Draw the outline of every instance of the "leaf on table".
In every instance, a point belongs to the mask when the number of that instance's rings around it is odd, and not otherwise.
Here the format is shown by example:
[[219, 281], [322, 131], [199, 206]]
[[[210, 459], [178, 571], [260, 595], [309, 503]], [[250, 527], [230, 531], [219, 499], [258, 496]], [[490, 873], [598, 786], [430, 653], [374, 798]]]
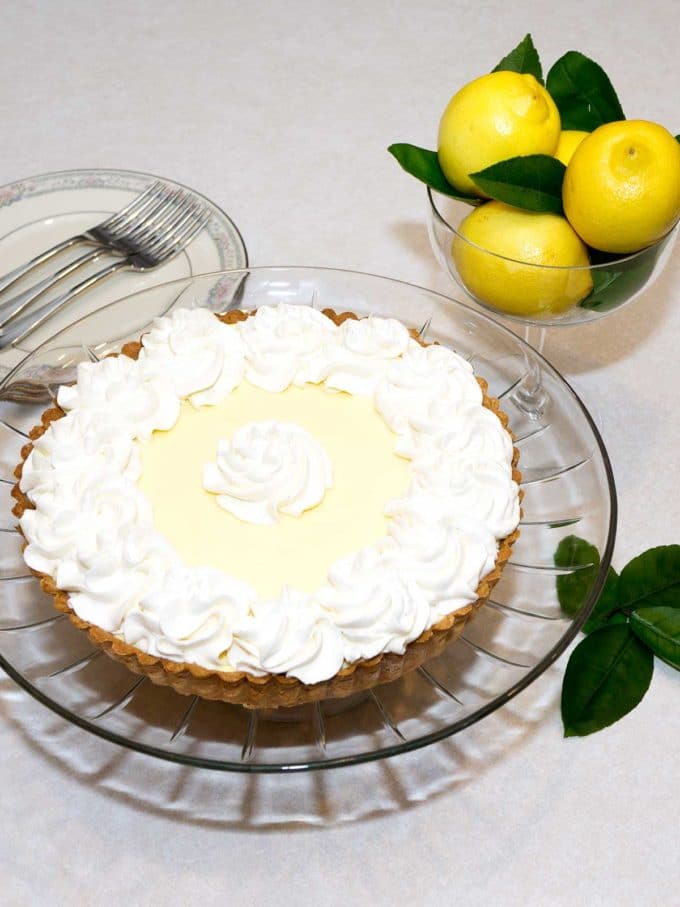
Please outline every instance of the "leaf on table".
[[618, 589], [620, 605], [635, 610], [645, 607], [658, 606], [680, 609], [680, 545], [668, 545], [649, 549], [629, 562], [621, 572]]
[[473, 205], [478, 205], [483, 201], [479, 197], [470, 195], [455, 189], [447, 180], [440, 166], [437, 153], [408, 143], [396, 143], [389, 146], [388, 150], [395, 158], [404, 170], [438, 192], [469, 203]]
[[610, 79], [600, 65], [579, 52], [569, 51], [554, 64], [547, 76], [546, 87], [556, 104], [560, 113], [562, 129], [591, 131], [606, 123], [625, 119], [624, 113]]
[[680, 609], [662, 606], [651, 606], [637, 609], [631, 616], [630, 625], [633, 631], [654, 653], [671, 666], [680, 669]]
[[[598, 573], [600, 562], [600, 556], [595, 546], [576, 536], [572, 535], [562, 539], [554, 555], [555, 565], [562, 568], [581, 567], [572, 573], [559, 575], [556, 580], [557, 594], [562, 612], [573, 618], [581, 611], [590, 593]], [[618, 598], [618, 575], [614, 569], [610, 567], [602, 590], [588, 619], [582, 628], [583, 634], [588, 634], [606, 623], [616, 623], [625, 622], [626, 618], [624, 614], [618, 613], [609, 616], [617, 606]]]
[[554, 555], [554, 562], [557, 567], [564, 569], [577, 568], [571, 573], [559, 575], [556, 580], [556, 585], [558, 600], [562, 611], [570, 617], [574, 617], [580, 612], [588, 597], [598, 572], [600, 561], [600, 556], [595, 546], [574, 535], [570, 535], [561, 540]]
[[582, 628], [582, 632], [587, 635], [605, 624], [624, 623], [627, 617], [621, 612], [614, 612], [618, 605], [618, 586], [619, 576], [611, 566], [608, 571], [604, 587], [589, 617]]
[[563, 163], [551, 156], [538, 154], [511, 158], [492, 165], [479, 172], [470, 174], [470, 177], [483, 192], [492, 198], [513, 206], [536, 212], [562, 213], [562, 185], [566, 169]]
[[627, 623], [601, 627], [582, 640], [572, 653], [567, 666], [563, 682], [561, 707], [565, 736], [585, 736], [613, 724], [637, 706], [648, 689], [653, 673], [653, 654], [631, 630]]
[[531, 34], [527, 34], [515, 48], [499, 62], [492, 72], [503, 71], [511, 71], [531, 74], [543, 85], [543, 78], [542, 69], [538, 53], [533, 42]]

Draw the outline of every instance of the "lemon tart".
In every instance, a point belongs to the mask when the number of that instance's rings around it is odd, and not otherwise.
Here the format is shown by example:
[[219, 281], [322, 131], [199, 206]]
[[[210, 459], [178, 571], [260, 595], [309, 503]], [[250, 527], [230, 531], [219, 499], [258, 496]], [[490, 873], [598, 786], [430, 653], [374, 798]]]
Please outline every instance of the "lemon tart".
[[62, 387], [23, 451], [14, 492], [26, 563], [73, 622], [116, 659], [181, 692], [258, 707], [280, 707], [349, 694], [394, 679], [440, 653], [489, 594], [509, 556], [521, 515], [517, 454], [503, 414], [467, 361], [445, 347], [423, 344], [398, 321], [282, 304], [218, 316], [204, 309], [182, 309], [157, 320], [142, 340], [99, 362], [79, 364], [76, 383]]

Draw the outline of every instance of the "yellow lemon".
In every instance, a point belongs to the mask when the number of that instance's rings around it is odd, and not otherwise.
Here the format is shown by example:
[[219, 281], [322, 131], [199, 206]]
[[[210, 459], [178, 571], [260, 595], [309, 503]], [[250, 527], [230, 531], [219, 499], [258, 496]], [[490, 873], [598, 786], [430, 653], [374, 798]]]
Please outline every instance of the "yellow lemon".
[[506, 71], [498, 71], [485, 75], [469, 83], [453, 96], [444, 112], [439, 126], [438, 153], [440, 165], [449, 182], [461, 191], [483, 196], [468, 175], [499, 161], [517, 156], [542, 153], [552, 155], [556, 149], [560, 132], [560, 118], [556, 105], [548, 93], [532, 75]]
[[563, 202], [566, 216], [581, 238], [594, 248], [613, 253], [630, 253], [650, 245], [663, 236], [680, 217], [680, 145], [664, 127], [648, 121], [631, 120], [609, 123], [599, 127], [580, 144], [568, 165], [563, 186]]
[[554, 156], [560, 160], [566, 167], [576, 149], [580, 144], [590, 133], [584, 131], [572, 130], [563, 130], [560, 134], [558, 144]]
[[528, 212], [493, 200], [476, 208], [462, 222], [452, 245], [453, 259], [463, 284], [473, 297], [499, 311], [514, 315], [544, 317], [562, 313], [574, 306], [591, 292], [592, 286], [587, 250], [565, 218], [554, 214]]

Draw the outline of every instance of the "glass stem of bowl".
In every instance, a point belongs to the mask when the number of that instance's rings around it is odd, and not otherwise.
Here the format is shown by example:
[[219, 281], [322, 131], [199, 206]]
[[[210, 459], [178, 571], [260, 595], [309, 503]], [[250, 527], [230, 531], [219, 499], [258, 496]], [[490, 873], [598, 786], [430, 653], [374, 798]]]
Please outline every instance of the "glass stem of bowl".
[[[522, 379], [514, 391], [512, 397], [514, 404], [530, 418], [537, 421], [543, 417], [548, 400], [547, 395], [542, 385], [542, 376], [539, 360], [533, 355], [531, 350], [526, 350], [524, 354], [526, 371]], [[524, 328], [524, 341], [537, 352], [541, 354], [545, 342], [546, 328], [539, 325], [528, 324]]]

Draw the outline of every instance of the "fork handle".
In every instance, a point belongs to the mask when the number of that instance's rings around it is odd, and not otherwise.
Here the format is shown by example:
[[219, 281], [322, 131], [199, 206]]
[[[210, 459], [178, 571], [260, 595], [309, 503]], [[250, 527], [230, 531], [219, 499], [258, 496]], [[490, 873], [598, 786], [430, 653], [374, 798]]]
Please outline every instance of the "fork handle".
[[52, 275], [30, 287], [25, 291], [0, 304], [0, 327], [2, 327], [12, 319], [26, 309], [29, 305], [63, 279], [73, 273], [85, 264], [95, 260], [107, 251], [96, 247], [58, 270]]
[[0, 328], [0, 350], [4, 350], [22, 340], [51, 317], [63, 308], [76, 297], [117, 272], [130, 266], [130, 258], [125, 258], [113, 263], [82, 281], [70, 290], [34, 311], [26, 314], [14, 320], [5, 327]]
[[91, 241], [83, 233], [69, 238], [51, 247], [30, 260], [14, 269], [0, 278], [0, 294], [34, 268], [42, 264], [58, 254], [72, 247], [72, 246]]

